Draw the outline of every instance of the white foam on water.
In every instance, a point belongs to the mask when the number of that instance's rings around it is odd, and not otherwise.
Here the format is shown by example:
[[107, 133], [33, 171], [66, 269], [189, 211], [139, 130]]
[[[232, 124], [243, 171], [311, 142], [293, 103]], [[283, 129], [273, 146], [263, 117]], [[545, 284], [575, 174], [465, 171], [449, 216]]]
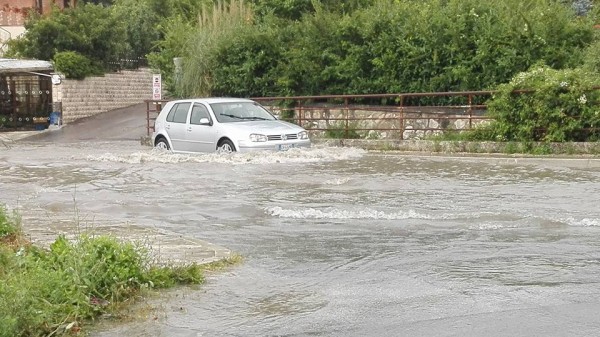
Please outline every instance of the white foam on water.
[[248, 153], [233, 153], [229, 154], [219, 153], [193, 154], [177, 154], [154, 149], [143, 152], [136, 152], [128, 154], [122, 154], [106, 153], [102, 155], [94, 156], [91, 155], [86, 158], [90, 161], [109, 162], [117, 162], [135, 164], [147, 162], [168, 163], [224, 163], [236, 165], [249, 164], [299, 163], [308, 163], [355, 159], [362, 157], [367, 151], [359, 148], [339, 147], [315, 147], [307, 149], [291, 149], [287, 151], [264, 151]]
[[394, 212], [379, 211], [374, 209], [350, 210], [330, 208], [321, 209], [311, 208], [307, 208], [303, 209], [299, 208], [293, 209], [287, 209], [278, 206], [274, 207], [269, 207], [265, 209], [266, 213], [272, 216], [283, 218], [306, 219], [375, 219], [388, 220], [411, 219], [432, 219], [428, 215], [419, 213], [413, 210]]
[[578, 227], [600, 227], [600, 219], [596, 219], [588, 218], [578, 219], [570, 218], [565, 220], [566, 223], [571, 226]]
[[508, 228], [514, 228], [518, 226], [514, 222], [516, 218], [512, 217], [508, 218], [500, 213], [496, 214], [487, 212], [479, 213], [436, 213], [425, 210], [416, 210], [412, 209], [397, 211], [388, 211], [359, 206], [351, 209], [334, 208], [334, 207], [317, 208], [311, 207], [305, 208], [297, 207], [288, 209], [278, 206], [265, 208], [266, 214], [276, 217], [284, 218], [305, 219], [366, 219], [389, 220], [419, 219], [434, 220], [444, 220], [464, 222], [470, 222], [474, 220], [481, 219], [479, 220], [494, 218], [490, 221], [483, 221], [480, 223], [471, 225], [468, 229], [475, 230], [496, 230]]
[[350, 178], [346, 178], [348, 177], [344, 178], [337, 178], [329, 180], [324, 181], [323, 184], [326, 185], [341, 185], [345, 184], [350, 181]]
[[533, 217], [529, 217], [530, 220], [543, 225], [545, 224], [554, 225], [568, 226], [575, 227], [600, 227], [600, 218], [585, 218], [563, 217], [557, 217], [551, 219], [544, 217], [531, 216]]
[[[470, 230], [489, 231], [499, 230], [507, 228], [506, 227], [506, 226], [501, 224], [495, 223], [480, 223], [482, 224], [473, 225], [469, 227]], [[508, 226], [511, 227], [516, 227], [514, 226]]]

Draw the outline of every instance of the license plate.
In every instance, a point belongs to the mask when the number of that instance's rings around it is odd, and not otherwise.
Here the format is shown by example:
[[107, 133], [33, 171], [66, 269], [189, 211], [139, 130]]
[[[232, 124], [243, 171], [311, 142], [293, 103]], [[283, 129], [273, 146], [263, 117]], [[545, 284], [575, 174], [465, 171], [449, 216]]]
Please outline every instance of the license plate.
[[279, 143], [278, 148], [280, 151], [284, 151], [289, 150], [289, 149], [294, 147], [294, 144], [280, 144]]

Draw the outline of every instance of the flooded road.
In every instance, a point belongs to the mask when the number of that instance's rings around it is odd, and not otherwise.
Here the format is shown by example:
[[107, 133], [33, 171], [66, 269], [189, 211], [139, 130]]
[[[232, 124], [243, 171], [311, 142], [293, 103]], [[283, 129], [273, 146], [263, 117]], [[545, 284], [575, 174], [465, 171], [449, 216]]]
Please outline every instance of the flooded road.
[[0, 149], [0, 202], [20, 211], [27, 231], [46, 226], [71, 226], [76, 222], [102, 226], [133, 224], [168, 230], [222, 245], [246, 257], [243, 265], [212, 277], [198, 290], [182, 290], [170, 298], [160, 319], [108, 328], [96, 336], [529, 336], [591, 336], [600, 334], [600, 159], [548, 159], [424, 156], [324, 147], [277, 153], [190, 156], [158, 153], [133, 141], [54, 143], [22, 142]]

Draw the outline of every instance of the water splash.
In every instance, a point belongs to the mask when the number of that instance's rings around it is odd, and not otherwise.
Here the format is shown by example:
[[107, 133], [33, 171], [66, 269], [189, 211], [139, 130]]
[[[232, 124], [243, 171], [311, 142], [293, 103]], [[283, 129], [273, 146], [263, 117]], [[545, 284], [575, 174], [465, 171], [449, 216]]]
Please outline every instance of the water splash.
[[565, 221], [568, 225], [576, 227], [600, 227], [600, 219], [596, 218], [597, 219], [588, 218], [578, 219], [570, 218]]
[[325, 147], [321, 148], [314, 147], [309, 149], [292, 149], [288, 151], [275, 152], [265, 151], [249, 153], [239, 153], [227, 154], [217, 153], [195, 154], [177, 154], [153, 149], [148, 151], [125, 154], [106, 153], [102, 155], [91, 155], [86, 158], [90, 161], [109, 162], [117, 162], [135, 164], [149, 162], [166, 163], [170, 164], [179, 163], [225, 163], [234, 165], [253, 164], [296, 163], [305, 163], [322, 162], [355, 159], [362, 157], [367, 151], [362, 149], [354, 148]]

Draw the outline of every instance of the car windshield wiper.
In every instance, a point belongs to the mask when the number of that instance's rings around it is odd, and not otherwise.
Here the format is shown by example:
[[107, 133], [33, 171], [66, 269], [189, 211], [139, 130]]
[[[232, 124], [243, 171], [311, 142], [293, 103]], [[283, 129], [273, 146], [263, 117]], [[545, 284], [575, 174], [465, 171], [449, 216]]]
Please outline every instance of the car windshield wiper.
[[224, 114], [222, 113], [219, 115], [233, 118], [245, 120], [270, 120], [262, 117], [253, 116], [251, 117], [245, 117], [229, 114]]
[[229, 114], [224, 114], [222, 113], [219, 115], [228, 117], [232, 118], [241, 119], [245, 119], [245, 117], [243, 117], [235, 115]]

